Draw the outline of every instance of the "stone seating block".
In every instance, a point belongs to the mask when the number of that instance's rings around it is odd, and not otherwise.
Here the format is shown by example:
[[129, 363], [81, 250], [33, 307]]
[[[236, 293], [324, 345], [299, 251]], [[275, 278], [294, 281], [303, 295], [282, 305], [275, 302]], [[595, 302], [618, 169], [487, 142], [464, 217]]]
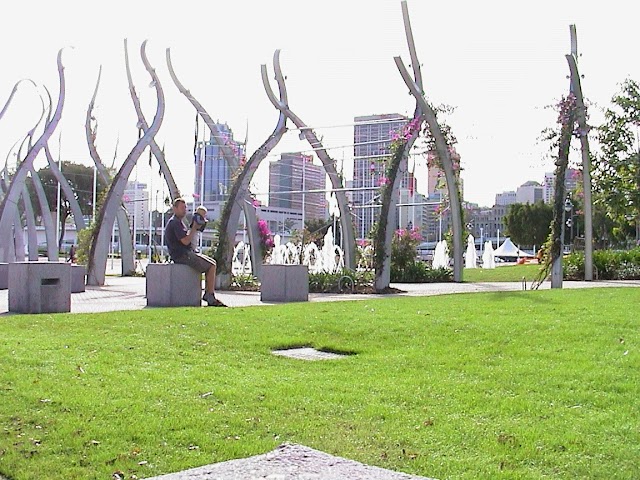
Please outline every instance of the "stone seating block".
[[87, 271], [86, 266], [73, 264], [71, 266], [71, 293], [76, 293], [85, 292], [86, 288], [86, 273]]
[[51, 262], [18, 262], [9, 264], [9, 276], [8, 287], [9, 311], [19, 313], [51, 313], [70, 312], [71, 302], [71, 265], [67, 263]]
[[305, 265], [263, 265], [261, 279], [261, 301], [280, 302], [297, 302], [308, 301], [309, 285], [308, 267]]
[[7, 289], [8, 287], [8, 263], [0, 263], [0, 290]]
[[187, 265], [168, 263], [149, 263], [146, 270], [146, 288], [147, 306], [161, 307], [182, 306], [202, 306], [202, 275]]

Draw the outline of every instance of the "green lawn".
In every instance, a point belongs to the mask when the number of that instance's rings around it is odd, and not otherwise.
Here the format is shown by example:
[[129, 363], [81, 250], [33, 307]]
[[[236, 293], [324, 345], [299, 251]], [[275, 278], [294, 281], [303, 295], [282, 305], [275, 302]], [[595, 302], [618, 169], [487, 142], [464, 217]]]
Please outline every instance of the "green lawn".
[[481, 282], [521, 282], [524, 276], [528, 285], [536, 277], [540, 270], [541, 266], [537, 264], [527, 264], [525, 265], [512, 265], [500, 266], [494, 269], [485, 269], [479, 268], [471, 269], [465, 268], [463, 274], [463, 281], [468, 283]]
[[[636, 478], [640, 475], [640, 342], [639, 289], [610, 288], [457, 295], [227, 309], [155, 309], [87, 315], [2, 316], [0, 327], [0, 473], [12, 479], [108, 479], [118, 470], [130, 478], [141, 478], [265, 452], [284, 442], [294, 442], [377, 466], [441, 479]], [[272, 356], [271, 349], [303, 345], [354, 353], [344, 360], [321, 362], [307, 362]]]

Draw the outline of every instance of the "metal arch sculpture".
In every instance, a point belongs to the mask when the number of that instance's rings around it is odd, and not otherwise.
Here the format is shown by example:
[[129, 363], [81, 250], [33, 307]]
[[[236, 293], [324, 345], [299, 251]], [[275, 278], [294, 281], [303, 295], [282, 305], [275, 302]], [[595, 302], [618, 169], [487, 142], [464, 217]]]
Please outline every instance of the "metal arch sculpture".
[[[50, 261], [58, 261], [58, 253], [57, 242], [55, 234], [55, 227], [51, 218], [49, 215], [43, 215], [42, 217], [45, 228], [45, 232], [47, 243], [47, 253]], [[32, 164], [30, 171], [31, 177], [39, 204], [41, 212], [49, 212], [50, 208], [39, 176]], [[27, 151], [31, 149], [33, 138], [35, 131], [42, 122], [45, 116], [46, 109], [43, 97], [39, 94], [42, 109], [40, 117], [36, 124], [26, 135], [22, 142], [17, 155], [18, 159], [21, 158], [21, 152], [24, 145], [28, 140]], [[8, 184], [4, 184], [8, 179], [8, 160], [11, 153], [19, 142], [18, 140], [9, 151], [5, 164], [4, 171], [4, 177], [1, 184], [3, 193], [8, 189]], [[37, 258], [38, 253], [37, 248], [37, 239], [34, 246], [34, 240], [30, 238], [29, 254], [30, 259]], [[18, 82], [15, 86], [24, 81], [28, 81], [37, 89], [38, 87], [36, 83], [29, 79], [25, 79]], [[3, 115], [10, 102], [7, 102], [2, 111]], [[23, 192], [23, 197], [30, 199], [27, 195]], [[20, 218], [19, 213], [15, 218]], [[28, 233], [32, 236], [31, 232]]]
[[[35, 231], [35, 222], [29, 196], [23, 194], [27, 185], [24, 185], [22, 195], [28, 228], [28, 236], [29, 252], [30, 260], [33, 255]], [[29, 82], [37, 89], [37, 85], [30, 79], [22, 79], [15, 83], [13, 88], [5, 104], [0, 112], [0, 121], [6, 113], [21, 83], [25, 82]], [[9, 178], [8, 169], [8, 162], [10, 154], [20, 141], [18, 141], [9, 150], [3, 171], [3, 176], [0, 182], [0, 193], [4, 196], [8, 190], [8, 182]], [[25, 250], [22, 240], [22, 236], [17, 236], [11, 244], [14, 248], [11, 257], [16, 258], [16, 252]], [[42, 112], [40, 118], [35, 127], [31, 129], [22, 141], [18, 154], [19, 160], [21, 150], [25, 143], [33, 134], [35, 130], [44, 117], [44, 103], [42, 103]], [[15, 221], [15, 225], [19, 225], [22, 229], [22, 220], [19, 211], [16, 211]], [[35, 254], [37, 259], [37, 240], [35, 240]], [[16, 239], [19, 245], [14, 244]]]
[[[167, 185], [170, 197], [172, 201], [176, 198], [180, 197], [180, 192], [165, 159], [164, 153], [160, 148], [154, 138], [151, 138], [150, 147], [153, 155], [159, 163], [160, 169]], [[142, 111], [141, 104], [133, 83], [130, 69], [127, 42], [127, 39], [124, 40], [125, 60], [125, 64], [130, 95], [132, 99], [137, 116], [140, 128], [142, 129], [143, 133], [147, 131], [149, 127]]]
[[[436, 113], [426, 100], [421, 86], [415, 80], [411, 78], [401, 58], [397, 56], [393, 58], [405, 83], [409, 88], [411, 93], [415, 98], [427, 123], [436, 145], [436, 152], [442, 164], [445, 175], [451, 208], [454, 254], [454, 282], [462, 282], [463, 265], [462, 212], [458, 181], [457, 177], [446, 140], [437, 121]], [[409, 19], [406, 1], [402, 0], [402, 6], [403, 14], [414, 72], [418, 62], [410, 26], [407, 28]]]
[[[221, 287], [228, 287], [231, 282], [231, 268], [236, 228], [239, 222], [240, 210], [244, 202], [247, 202], [250, 182], [260, 164], [279, 142], [286, 131], [286, 116], [280, 111], [275, 129], [263, 144], [253, 153], [239, 173], [232, 186], [228, 201], [226, 202], [221, 216], [220, 239], [216, 253], [218, 264], [217, 278]], [[282, 77], [277, 78], [281, 101], [286, 103], [287, 92]], [[266, 65], [261, 65], [261, 72], [264, 83], [266, 78]], [[254, 275], [260, 277], [259, 263], [254, 268]], [[251, 246], [253, 250], [260, 245]], [[268, 89], [267, 96], [271, 93]], [[254, 265], [252, 257], [252, 266]]]
[[36, 84], [32, 79], [25, 78], [16, 82], [5, 104], [0, 112], [0, 120], [2, 119], [6, 112], [14, 97], [17, 92], [18, 88], [23, 82], [27, 82], [31, 83], [34, 87], [38, 88]]
[[62, 63], [62, 54], [64, 48], [59, 50], [57, 57], [57, 64], [59, 75], [59, 97], [56, 109], [51, 119], [47, 124], [43, 133], [29, 151], [17, 170], [0, 205], [0, 261], [5, 261], [9, 260], [9, 244], [11, 229], [17, 208], [19, 199], [29, 171], [32, 169], [34, 160], [39, 152], [44, 148], [58, 124], [61, 117], [65, 98], [65, 84], [64, 67]]
[[[47, 255], [49, 261], [58, 261], [59, 250], [58, 247], [58, 240], [55, 235], [56, 227], [50, 215], [43, 215], [42, 218], [44, 224], [46, 241]], [[32, 181], [37, 196], [41, 212], [49, 212], [50, 208], [45, 191], [38, 173], [32, 164], [30, 172]], [[39, 93], [40, 98], [43, 110], [41, 116], [44, 117], [45, 109], [49, 112], [47, 115], [47, 121], [50, 121], [50, 114], [52, 107], [51, 95], [44, 85], [43, 87], [49, 100], [48, 107], [45, 106], [43, 95]], [[34, 128], [29, 139], [29, 149], [32, 148], [32, 140]]]
[[[16, 258], [16, 252], [20, 251], [24, 251], [24, 244], [22, 235], [14, 235], [13, 238], [9, 238], [8, 243], [9, 254], [9, 258], [15, 260]], [[4, 197], [9, 188], [9, 178], [8, 171], [5, 164], [4, 175], [0, 184], [0, 188]], [[22, 226], [22, 219], [20, 213], [18, 209], [16, 209], [15, 214], [15, 221], [14, 225], [18, 225], [21, 230]]]
[[[130, 275], [135, 271], [135, 266], [133, 242], [128, 216], [123, 204], [121, 204], [116, 213], [116, 219], [118, 227], [121, 258], [121, 272], [123, 276]], [[110, 185], [112, 180], [111, 176], [101, 159], [97, 150], [95, 143], [97, 132], [97, 123], [95, 128], [92, 128], [91, 121], [93, 118], [93, 111], [101, 78], [102, 66], [100, 67], [95, 89], [87, 110], [85, 122], [85, 133], [91, 158], [92, 158], [99, 174], [106, 185]], [[123, 241], [125, 237], [131, 241]]]
[[[391, 254], [391, 248], [395, 227], [397, 223], [397, 209], [393, 201], [398, 195], [403, 175], [407, 169], [408, 155], [413, 145], [419, 136], [423, 121], [422, 109], [417, 100], [412, 121], [405, 127], [398, 140], [399, 144], [396, 151], [392, 151], [392, 156], [388, 175], [391, 185], [387, 185], [383, 190], [381, 213], [375, 239], [375, 281], [374, 285], [377, 292], [383, 292], [390, 286]], [[409, 17], [405, 2], [402, 2], [402, 10], [405, 30], [411, 58], [414, 75], [413, 81], [422, 91], [422, 79], [420, 65], [417, 59]]]
[[[320, 159], [329, 178], [336, 197], [340, 212], [340, 225], [344, 242], [343, 248], [344, 250], [345, 266], [351, 270], [355, 270], [356, 265], [355, 260], [355, 235], [350, 210], [342, 182], [336, 170], [335, 162], [328, 153], [312, 128], [308, 127], [289, 107], [287, 97], [284, 101], [278, 101], [272, 91], [267, 79], [263, 74], [263, 83], [272, 104], [296, 125], [311, 147]], [[274, 68], [277, 81], [284, 85], [284, 79], [279, 60], [280, 50], [276, 50], [274, 54]]]
[[[173, 68], [171, 60], [170, 49], [166, 48], [166, 59], [169, 72], [174, 83], [178, 89], [188, 100], [194, 107], [197, 113], [204, 121], [221, 151], [225, 160], [233, 171], [237, 171], [240, 166], [240, 160], [228, 146], [222, 142], [222, 136], [211, 117], [203, 106], [179, 80]], [[257, 247], [259, 244], [259, 234], [257, 224], [257, 218], [254, 206], [243, 201], [242, 206], [245, 215], [251, 250], [251, 259], [254, 270], [254, 275], [259, 277], [262, 260]]]
[[570, 71], [571, 89], [575, 97], [576, 105], [576, 118], [581, 145], [581, 153], [583, 172], [584, 214], [585, 232], [584, 236], [585, 242], [585, 281], [593, 281], [593, 242], [592, 209], [591, 164], [589, 143], [588, 136], [588, 126], [586, 120], [586, 110], [577, 63], [578, 52], [577, 51], [577, 34], [575, 25], [570, 25], [571, 49], [571, 54], [565, 56], [568, 62]]
[[114, 178], [106, 197], [105, 202], [100, 211], [96, 225], [96, 229], [93, 233], [89, 257], [87, 285], [104, 285], [108, 248], [112, 228], [118, 210], [122, 202], [122, 198], [130, 174], [140, 156], [160, 129], [165, 111], [164, 96], [158, 77], [148, 60], [146, 53], [146, 39], [141, 46], [140, 52], [143, 63], [152, 80], [152, 85], [156, 88], [157, 104], [156, 112], [151, 126], [137, 142], [125, 160], [122, 166]]
[[[22, 198], [25, 217], [27, 227], [28, 257], [30, 261], [38, 261], [38, 249], [37, 234], [35, 222], [35, 217], [30, 195], [25, 181], [23, 188]], [[27, 143], [27, 150], [31, 149], [34, 134], [40, 123], [44, 120], [46, 111], [43, 98], [40, 96], [42, 110], [40, 117], [34, 127], [26, 135], [21, 144], [17, 154], [18, 162], [22, 156], [22, 149]], [[32, 166], [30, 171], [32, 178], [38, 174]], [[48, 201], [47, 203], [47, 210], [43, 210], [43, 218], [50, 217], [46, 213], [48, 210]], [[53, 245], [57, 245], [54, 235], [53, 240]], [[23, 255], [20, 255], [19, 259], [23, 259]], [[20, 250], [16, 249], [16, 253]], [[56, 252], [57, 255], [57, 247]]]

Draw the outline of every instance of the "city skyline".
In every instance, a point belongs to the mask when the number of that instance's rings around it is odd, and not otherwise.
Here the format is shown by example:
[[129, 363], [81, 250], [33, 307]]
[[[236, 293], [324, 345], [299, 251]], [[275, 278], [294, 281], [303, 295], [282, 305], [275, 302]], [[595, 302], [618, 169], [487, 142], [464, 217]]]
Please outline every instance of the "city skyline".
[[[395, 54], [408, 61], [399, 0], [339, 2], [331, 0], [312, 4], [313, 23], [294, 1], [259, 2], [240, 1], [230, 5], [196, 4], [196, 10], [117, 2], [88, 9], [81, 2], [16, 4], [3, 8], [7, 18], [29, 18], [28, 30], [19, 22], [8, 22], [0, 34], [3, 74], [0, 79], [0, 101], [3, 105], [16, 81], [27, 77], [47, 86], [56, 102], [58, 85], [55, 57], [60, 48], [74, 44], [62, 54], [67, 82], [67, 101], [59, 129], [49, 142], [55, 158], [91, 164], [84, 136], [84, 119], [100, 64], [104, 67], [97, 99], [98, 149], [106, 163], [121, 164], [137, 138], [136, 118], [126, 84], [122, 41], [128, 37], [132, 72], [145, 114], [150, 118], [155, 109], [155, 95], [138, 57], [140, 42], [149, 37], [148, 54], [161, 79], [168, 107], [158, 139], [184, 196], [192, 194], [194, 173], [193, 154], [195, 111], [170, 81], [164, 59], [165, 47], [171, 47], [173, 63], [179, 77], [215, 118], [228, 124], [239, 139], [248, 136], [247, 154], [251, 154], [270, 134], [278, 117], [261, 87], [259, 64], [270, 64], [274, 49], [282, 48], [282, 67], [287, 79], [290, 107], [309, 125], [315, 127], [348, 179], [353, 178], [353, 117], [393, 112], [411, 116], [414, 105], [392, 61]], [[457, 107], [452, 115], [444, 117], [458, 137], [466, 201], [490, 206], [496, 193], [514, 188], [529, 180], [542, 181], [545, 173], [554, 170], [546, 146], [538, 144], [539, 131], [554, 124], [555, 112], [545, 108], [568, 92], [568, 69], [564, 56], [569, 50], [569, 24], [576, 23], [584, 94], [592, 101], [591, 120], [596, 125], [618, 84], [628, 77], [640, 78], [640, 65], [622, 60], [633, 56], [634, 13], [639, 7], [618, 1], [601, 4], [568, 5], [544, 1], [523, 10], [503, 1], [490, 6], [460, 1], [437, 5], [409, 0], [408, 4], [428, 101]], [[32, 87], [24, 83], [0, 125], [0, 153], [15, 161], [9, 150], [14, 143], [32, 127], [40, 113], [40, 101]], [[271, 161], [284, 152], [309, 151], [293, 128], [267, 159]], [[254, 181], [256, 192], [268, 190], [267, 160]], [[426, 161], [420, 158], [415, 172], [424, 193]], [[209, 27], [201, 18], [213, 19], [215, 35]], [[142, 158], [138, 169], [151, 173]], [[200, 137], [208, 136], [200, 122]], [[228, 47], [215, 50], [214, 43]], [[323, 35], [331, 27], [332, 35]]]

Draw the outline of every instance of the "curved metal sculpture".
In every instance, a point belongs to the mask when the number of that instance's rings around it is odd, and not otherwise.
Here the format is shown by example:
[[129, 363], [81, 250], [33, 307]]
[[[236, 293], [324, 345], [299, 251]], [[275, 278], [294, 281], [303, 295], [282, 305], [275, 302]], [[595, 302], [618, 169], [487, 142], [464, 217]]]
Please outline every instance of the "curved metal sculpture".
[[30, 79], [26, 78], [20, 80], [15, 83], [13, 88], [5, 104], [0, 112], [0, 120], [2, 119], [6, 112], [14, 97], [17, 92], [19, 86], [24, 82], [30, 82], [33, 86], [37, 88], [36, 83]]
[[[343, 245], [345, 265], [348, 269], [355, 270], [356, 265], [355, 256], [356, 249], [355, 242], [355, 234], [351, 217], [351, 213], [341, 179], [336, 170], [336, 163], [330, 156], [312, 128], [308, 127], [289, 107], [286, 97], [284, 102], [278, 100], [271, 89], [268, 79], [263, 70], [263, 83], [268, 96], [273, 105], [296, 125], [311, 147], [320, 159], [329, 178], [336, 197], [340, 212], [340, 224], [344, 245]], [[280, 50], [276, 50], [274, 56], [274, 68], [277, 82], [284, 84], [284, 79], [279, 60]]]
[[[26, 182], [25, 183], [21, 197], [27, 228], [27, 253], [30, 261], [38, 261], [38, 246], [35, 216], [31, 199]], [[22, 148], [27, 141], [30, 149], [31, 147], [31, 141], [36, 128], [40, 124], [44, 117], [45, 110], [43, 104], [42, 113], [40, 118], [37, 123], [28, 133], [18, 150], [17, 157], [18, 162], [21, 157]], [[19, 261], [24, 259], [22, 254], [18, 254], [19, 250], [16, 248], [16, 257]], [[33, 172], [33, 167], [31, 172]]]
[[566, 56], [569, 65], [572, 90], [576, 100], [576, 118], [581, 145], [581, 151], [583, 178], [584, 206], [584, 217], [585, 263], [585, 281], [593, 281], [593, 240], [592, 211], [591, 164], [589, 143], [588, 136], [588, 126], [586, 120], [586, 112], [579, 73], [577, 63], [577, 35], [575, 25], [570, 25], [571, 47], [571, 54]]
[[64, 68], [62, 64], [62, 53], [64, 49], [58, 51], [57, 62], [60, 83], [59, 98], [55, 112], [50, 120], [47, 124], [43, 133], [29, 151], [22, 162], [18, 167], [11, 183], [8, 188], [7, 192], [0, 205], [0, 261], [11, 261], [15, 260], [15, 253], [12, 259], [9, 250], [9, 244], [12, 231], [11, 227], [17, 210], [17, 204], [23, 189], [28, 173], [33, 167], [33, 162], [39, 152], [44, 148], [59, 122], [63, 110], [65, 95], [65, 85]]
[[[375, 248], [376, 266], [374, 286], [377, 292], [383, 292], [390, 286], [391, 256], [391, 247], [397, 219], [397, 209], [394, 202], [398, 195], [402, 179], [407, 169], [408, 155], [413, 145], [419, 136], [423, 120], [421, 108], [416, 99], [416, 105], [412, 121], [405, 127], [399, 140], [400, 144], [397, 151], [393, 152], [387, 177], [391, 181], [391, 185], [387, 185], [383, 190], [381, 213], [375, 239]], [[402, 2], [402, 8], [404, 25], [411, 57], [415, 83], [422, 91], [422, 81], [420, 65], [417, 59], [406, 3]]]
[[[158, 162], [163, 176], [169, 190], [169, 194], [172, 201], [176, 198], [180, 197], [180, 192], [176, 184], [172, 174], [165, 160], [164, 152], [160, 148], [153, 137], [150, 144], [151, 152]], [[128, 83], [130, 93], [138, 119], [139, 125], [143, 132], [147, 131], [149, 127], [141, 108], [140, 101], [133, 84], [130, 68], [128, 54], [127, 39], [124, 40], [125, 58], [125, 63]]]
[[[24, 251], [23, 234], [18, 235], [13, 235], [13, 239], [11, 236], [8, 245], [9, 258], [14, 259], [17, 257], [16, 252]], [[0, 189], [4, 196], [8, 190], [9, 186], [9, 177], [7, 169], [5, 165], [4, 175], [0, 184]], [[16, 208], [15, 215], [14, 230], [22, 229], [22, 219], [19, 210]]]
[[130, 174], [140, 156], [160, 129], [165, 111], [164, 96], [157, 74], [150, 64], [146, 54], [146, 40], [141, 44], [140, 54], [145, 68], [152, 78], [152, 85], [156, 88], [157, 104], [156, 114], [150, 127], [137, 142], [125, 160], [122, 166], [114, 178], [106, 197], [105, 202], [100, 211], [93, 236], [90, 250], [87, 280], [88, 285], [104, 285], [108, 248], [113, 224], [118, 210], [122, 202], [122, 198]]
[[[221, 151], [225, 160], [233, 171], [237, 171], [240, 166], [240, 160], [234, 153], [222, 140], [222, 134], [217, 128], [211, 117], [202, 105], [178, 79], [173, 68], [169, 48], [166, 49], [166, 59], [169, 72], [174, 83], [178, 89], [189, 101], [194, 107], [209, 129], [214, 139]], [[259, 253], [259, 234], [257, 224], [257, 218], [254, 206], [246, 202], [242, 202], [242, 208], [245, 216], [250, 246], [251, 244], [251, 257], [254, 274], [260, 278], [260, 270], [262, 263], [262, 259]]]
[[[251, 179], [262, 161], [279, 142], [286, 131], [286, 116], [280, 111], [275, 129], [265, 142], [253, 153], [240, 172], [233, 185], [228, 200], [225, 204], [221, 217], [220, 239], [216, 253], [216, 258], [218, 262], [218, 271], [219, 287], [226, 288], [231, 284], [232, 277], [231, 272], [235, 236], [241, 209], [248, 196]], [[281, 78], [278, 78], [280, 101], [286, 103], [287, 94], [285, 85]], [[266, 65], [261, 65], [263, 81], [266, 77]], [[259, 277], [259, 270], [254, 269], [254, 274]], [[259, 244], [251, 247], [256, 248]]]
[[[116, 213], [116, 219], [118, 227], [121, 259], [121, 272], [123, 276], [130, 275], [135, 271], [135, 266], [133, 242], [128, 216], [125, 207], [121, 204]], [[88, 107], [85, 122], [85, 131], [90, 155], [93, 160], [97, 170], [103, 181], [106, 185], [110, 185], [112, 180], [111, 176], [102, 161], [98, 153], [95, 143], [97, 132], [97, 124], [94, 130], [91, 125], [92, 115], [101, 78], [102, 66], [100, 66], [98, 77], [92, 98]], [[129, 241], [123, 241], [126, 237]]]
[[[35, 226], [35, 217], [32, 206], [30, 197], [25, 185], [22, 194], [22, 199], [27, 223], [28, 241], [28, 254], [30, 260], [38, 260], [38, 255], [37, 234]], [[57, 260], [58, 256], [58, 251], [56, 244], [53, 226], [50, 216], [43, 214], [43, 220], [45, 223], [45, 232], [47, 235], [47, 241], [51, 240], [51, 245], [47, 244], [50, 259]], [[40, 117], [35, 125], [26, 135], [22, 141], [17, 154], [18, 162], [20, 161], [22, 149], [27, 141], [27, 150], [31, 149], [33, 137], [37, 128], [42, 122], [45, 116], [46, 110], [42, 95], [39, 95], [42, 109]], [[30, 171], [42, 212], [49, 212], [49, 207], [38, 174], [32, 166]], [[29, 82], [37, 89], [37, 85], [32, 79], [21, 79], [15, 84], [9, 97], [0, 113], [0, 119], [4, 116], [20, 84], [24, 82]], [[9, 152], [4, 169], [5, 175], [2, 181], [2, 193], [8, 190], [8, 167], [8, 157], [15, 147], [20, 142], [16, 142]], [[21, 224], [22, 220], [18, 211], [16, 218], [16, 225]], [[21, 244], [22, 242], [22, 235], [15, 239]], [[20, 244], [14, 252], [20, 252]]]
[[[458, 179], [454, 167], [446, 140], [437, 121], [436, 113], [426, 100], [421, 85], [417, 85], [417, 79], [421, 81], [421, 77], [411, 78], [401, 58], [398, 56], [393, 58], [405, 83], [416, 100], [428, 125], [430, 131], [435, 141], [436, 152], [441, 162], [445, 175], [450, 202], [452, 222], [454, 265], [454, 282], [462, 282], [463, 264], [463, 244], [462, 209], [459, 191]], [[404, 19], [414, 72], [419, 64], [415, 50], [411, 29], [407, 27], [409, 17], [406, 2], [402, 0], [402, 6]]]

